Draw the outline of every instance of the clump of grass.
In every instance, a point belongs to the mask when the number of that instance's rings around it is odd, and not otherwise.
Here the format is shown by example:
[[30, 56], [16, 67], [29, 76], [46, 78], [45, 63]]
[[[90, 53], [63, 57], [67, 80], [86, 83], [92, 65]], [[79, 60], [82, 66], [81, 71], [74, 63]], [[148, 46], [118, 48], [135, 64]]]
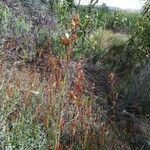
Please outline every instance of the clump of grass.
[[[1, 108], [2, 112], [1, 117], [2, 124], [1, 125], [1, 136], [2, 142], [1, 149], [47, 149], [68, 148], [77, 149], [75, 148], [84, 149], [94, 149], [107, 147], [108, 148], [118, 146], [116, 147], [121, 148], [121, 143], [117, 143], [118, 141], [117, 137], [113, 132], [110, 124], [107, 123], [107, 118], [103, 114], [103, 110], [99, 108], [99, 113], [95, 111], [93, 105], [94, 97], [88, 96], [85, 93], [86, 87], [85, 89], [84, 75], [80, 63], [75, 66], [77, 70], [73, 79], [75, 81], [70, 81], [70, 77], [72, 77], [72, 75], [65, 74], [64, 78], [58, 80], [55, 70], [52, 71], [50, 75], [48, 80], [42, 79], [44, 80], [40, 81], [39, 74], [26, 68], [20, 71], [14, 66], [8, 71], [5, 65], [2, 65], [3, 72], [0, 79], [3, 84], [1, 87]], [[69, 68], [61, 69], [59, 73], [61, 74], [69, 72]], [[113, 140], [113, 145], [109, 144]]]

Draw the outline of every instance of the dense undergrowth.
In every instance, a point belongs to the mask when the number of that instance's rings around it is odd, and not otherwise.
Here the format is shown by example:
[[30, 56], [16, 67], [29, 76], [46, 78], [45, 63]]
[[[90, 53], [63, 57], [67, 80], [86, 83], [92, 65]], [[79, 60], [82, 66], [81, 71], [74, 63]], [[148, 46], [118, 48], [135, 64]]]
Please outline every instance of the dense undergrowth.
[[[110, 9], [104, 4], [99, 8], [95, 7], [94, 1], [91, 1], [91, 5], [87, 6], [74, 5], [73, 1], [48, 1], [38, 0], [34, 1], [30, 0], [25, 1], [21, 0], [13, 1], [0, 1], [0, 33], [0, 100], [1, 111], [0, 118], [1, 122], [0, 127], [1, 132], [0, 135], [0, 149], [26, 149], [30, 150], [37, 149], [41, 150], [52, 149], [113, 149], [139, 149], [143, 148], [148, 149], [150, 145], [143, 143], [150, 138], [150, 133], [148, 121], [150, 113], [147, 108], [149, 104], [149, 81], [150, 34], [149, 1], [146, 2], [141, 13]], [[142, 127], [142, 134], [140, 127], [135, 127], [136, 118], [137, 114], [144, 119], [144, 123]], [[128, 111], [128, 107], [126, 103], [136, 106]], [[145, 106], [138, 103], [141, 99]], [[141, 110], [141, 106], [147, 111]], [[144, 127], [147, 133], [143, 132]], [[138, 90], [142, 91], [137, 93]]]

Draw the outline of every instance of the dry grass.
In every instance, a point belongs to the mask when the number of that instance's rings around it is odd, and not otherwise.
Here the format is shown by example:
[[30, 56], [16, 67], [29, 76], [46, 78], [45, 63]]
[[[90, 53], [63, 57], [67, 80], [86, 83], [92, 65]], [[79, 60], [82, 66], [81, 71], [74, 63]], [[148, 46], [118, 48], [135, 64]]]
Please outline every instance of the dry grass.
[[[105, 111], [100, 107], [95, 110], [95, 97], [91, 90], [91, 92], [87, 94], [85, 77], [81, 63], [72, 63], [74, 62], [67, 63], [62, 67], [58, 68], [57, 63], [51, 62], [55, 64], [55, 65], [49, 74], [49, 78], [45, 79], [42, 79], [40, 74], [34, 70], [24, 67], [19, 71], [15, 62], [8, 70], [8, 64], [6, 63], [1, 64], [0, 88], [1, 92], [1, 134], [2, 143], [1, 148], [4, 149], [76, 149], [117, 149], [123, 149], [125, 145], [122, 144], [118, 139], [112, 127], [113, 125], [106, 116]], [[57, 71], [59, 70], [59, 77]]]

